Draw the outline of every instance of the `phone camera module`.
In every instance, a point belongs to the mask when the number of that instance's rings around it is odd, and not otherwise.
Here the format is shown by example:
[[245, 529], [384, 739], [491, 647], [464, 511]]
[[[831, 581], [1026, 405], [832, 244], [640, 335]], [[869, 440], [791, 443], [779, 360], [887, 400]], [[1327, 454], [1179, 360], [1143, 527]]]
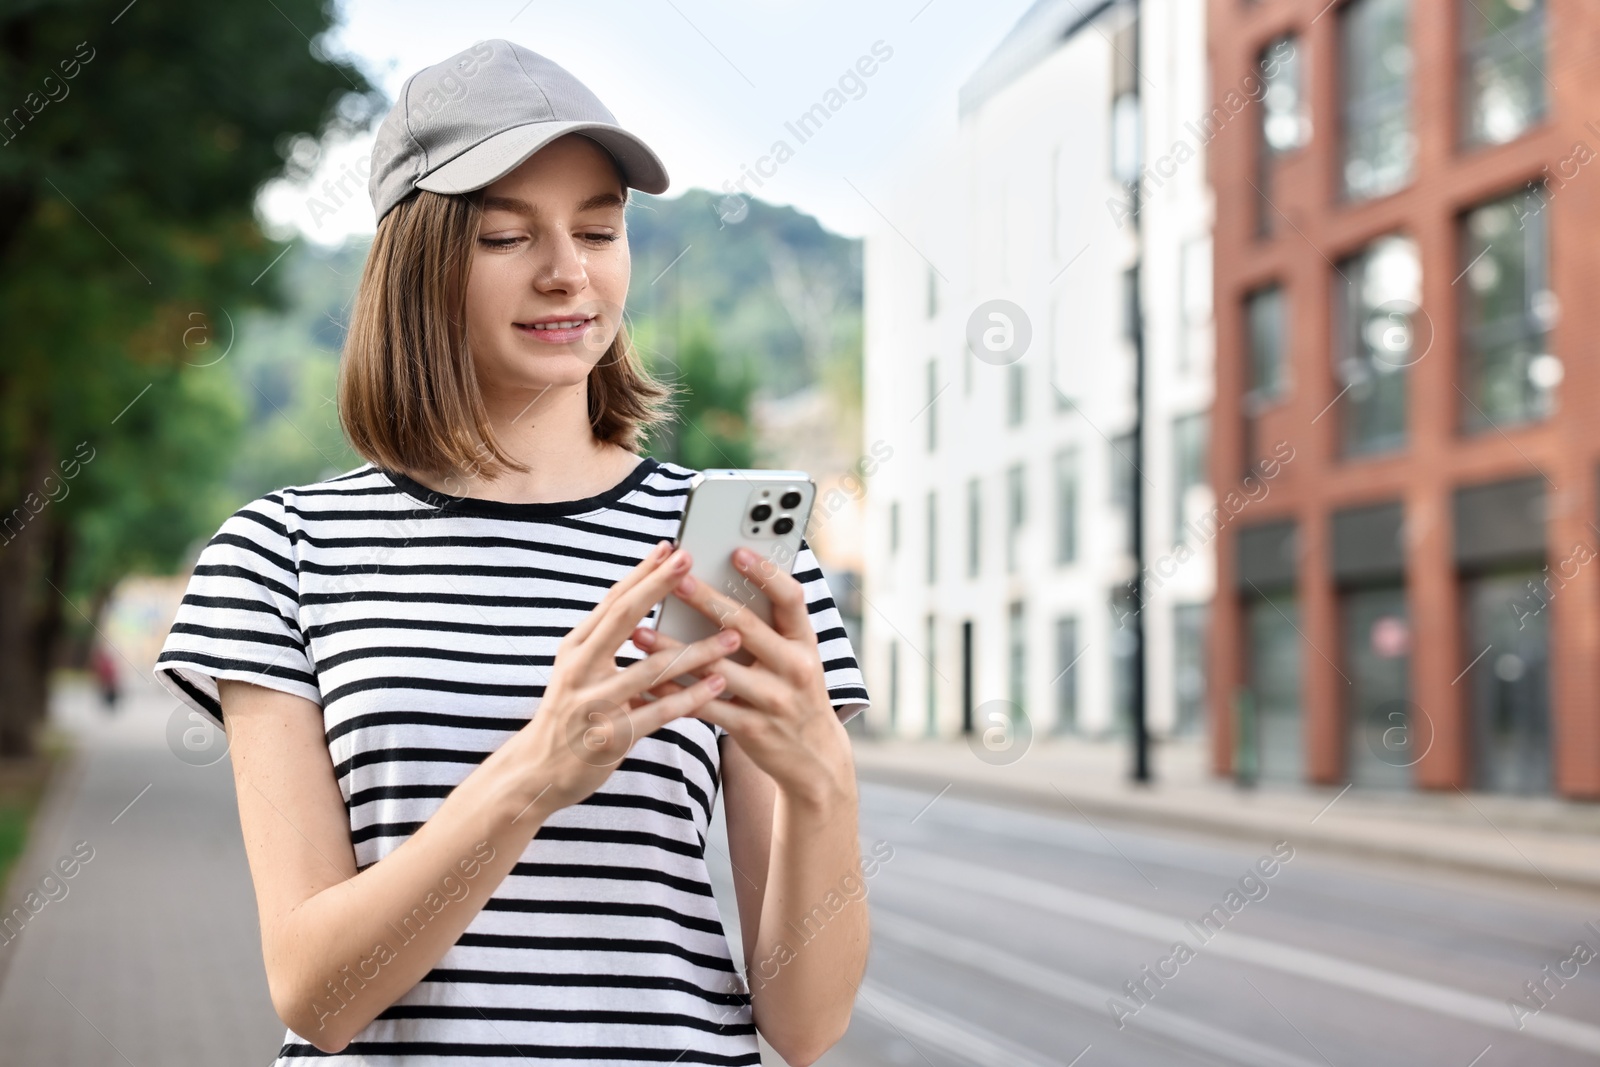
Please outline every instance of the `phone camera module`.
[[802, 493], [792, 490], [784, 493], [780, 499], [780, 507], [785, 510], [791, 510], [798, 507], [801, 503], [802, 499]]
[[786, 534], [793, 529], [794, 523], [791, 518], [786, 516], [778, 518], [773, 524], [772, 527], [774, 533], [780, 535]]
[[771, 516], [772, 512], [772, 508], [767, 504], [763, 503], [757, 505], [751, 510], [750, 517], [752, 521], [759, 522], [763, 522]]

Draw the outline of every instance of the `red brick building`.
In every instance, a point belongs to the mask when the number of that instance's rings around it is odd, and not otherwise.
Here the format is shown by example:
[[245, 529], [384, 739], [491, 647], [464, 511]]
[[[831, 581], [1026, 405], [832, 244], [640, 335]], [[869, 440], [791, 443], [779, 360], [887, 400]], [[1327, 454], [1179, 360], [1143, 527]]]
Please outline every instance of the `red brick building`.
[[1600, 3], [1570, 0], [1209, 0], [1213, 140], [1208, 157], [1215, 198], [1216, 395], [1209, 469], [1220, 501], [1232, 490], [1246, 503], [1218, 534], [1218, 581], [1208, 679], [1217, 772], [1396, 788], [1476, 789], [1600, 798], [1600, 183]]

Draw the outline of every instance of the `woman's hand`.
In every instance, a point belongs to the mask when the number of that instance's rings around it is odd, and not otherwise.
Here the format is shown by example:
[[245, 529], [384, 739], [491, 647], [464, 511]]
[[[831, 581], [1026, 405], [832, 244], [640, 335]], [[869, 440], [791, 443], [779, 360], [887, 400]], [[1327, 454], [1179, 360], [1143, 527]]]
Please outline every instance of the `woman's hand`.
[[[773, 602], [772, 626], [740, 603], [684, 572], [671, 592], [722, 626], [721, 633], [737, 633], [756, 662], [747, 666], [728, 660], [715, 664], [715, 672], [726, 678], [728, 699], [705, 700], [690, 714], [723, 727], [758, 766], [792, 797], [825, 800], [855, 789], [849, 738], [831, 705], [818, 648], [802, 585], [791, 575], [742, 547], [732, 555], [735, 567]], [[695, 647], [642, 627], [632, 632], [633, 643], [654, 655], [685, 655], [685, 663]], [[661, 689], [677, 697], [700, 688], [709, 672], [679, 667], [673, 675], [692, 674], [702, 677], [689, 691], [668, 682]]]
[[[581, 801], [597, 789], [621, 761], [637, 738], [649, 735], [669, 721], [697, 711], [722, 691], [725, 681], [717, 661], [739, 646], [740, 634], [726, 630], [690, 645], [658, 650], [620, 670], [614, 660], [623, 640], [691, 568], [689, 554], [661, 541], [635, 569], [618, 581], [593, 610], [561, 640], [543, 698], [530, 722], [491, 757], [527, 770], [516, 777], [528, 790], [528, 803], [546, 813]], [[700, 679], [687, 689], [666, 680], [685, 673], [697, 673]]]

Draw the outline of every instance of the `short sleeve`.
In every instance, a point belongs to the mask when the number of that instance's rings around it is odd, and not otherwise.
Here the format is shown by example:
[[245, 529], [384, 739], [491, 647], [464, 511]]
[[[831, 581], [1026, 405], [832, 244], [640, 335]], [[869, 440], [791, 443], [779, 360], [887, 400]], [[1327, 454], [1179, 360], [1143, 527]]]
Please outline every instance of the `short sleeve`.
[[299, 696], [321, 705], [322, 699], [305, 639], [298, 622], [298, 579], [283, 497], [270, 493], [232, 514], [202, 550], [156, 664], [156, 679], [177, 697], [221, 727], [222, 713], [216, 681], [223, 678], [246, 681]]
[[843, 619], [826, 578], [808, 543], [802, 540], [792, 573], [804, 590], [809, 616], [816, 632], [830, 700], [841, 722], [847, 722], [869, 707], [869, 699], [857, 656], [843, 623]]

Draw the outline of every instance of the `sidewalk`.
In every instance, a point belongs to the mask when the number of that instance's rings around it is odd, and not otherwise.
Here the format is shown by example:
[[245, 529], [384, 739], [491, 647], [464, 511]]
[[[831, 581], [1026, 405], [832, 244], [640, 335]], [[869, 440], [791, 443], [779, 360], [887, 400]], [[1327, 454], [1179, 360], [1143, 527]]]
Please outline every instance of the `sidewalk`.
[[949, 785], [952, 793], [1004, 803], [1043, 807], [1091, 820], [1109, 820], [1208, 833], [1258, 842], [1285, 839], [1343, 853], [1429, 864], [1545, 884], [1600, 889], [1600, 804], [1483, 794], [1370, 792], [1352, 789], [1267, 784], [1251, 791], [1212, 776], [1200, 745], [1190, 742], [1171, 743], [1152, 749], [1153, 785], [1137, 788], [1128, 781], [1129, 753], [1125, 742], [1061, 738], [1037, 739], [1022, 757], [1007, 766], [980, 761], [964, 740], [877, 739], [854, 737], [859, 778], [925, 790], [930, 798]]
[[[254, 895], [240, 836], [229, 760], [198, 766], [180, 759], [167, 742], [174, 701], [142, 680], [130, 680], [131, 696], [110, 720], [85, 688], [59, 692], [52, 720], [76, 735], [80, 749], [48, 794], [6, 896], [7, 914], [31, 888], [48, 901], [14, 937], [0, 936], [0, 1064], [68, 1064], [79, 1067], [260, 1065], [272, 1062], [284, 1032], [270, 1002], [261, 958]], [[86, 856], [69, 877], [61, 878], [60, 860]]]

